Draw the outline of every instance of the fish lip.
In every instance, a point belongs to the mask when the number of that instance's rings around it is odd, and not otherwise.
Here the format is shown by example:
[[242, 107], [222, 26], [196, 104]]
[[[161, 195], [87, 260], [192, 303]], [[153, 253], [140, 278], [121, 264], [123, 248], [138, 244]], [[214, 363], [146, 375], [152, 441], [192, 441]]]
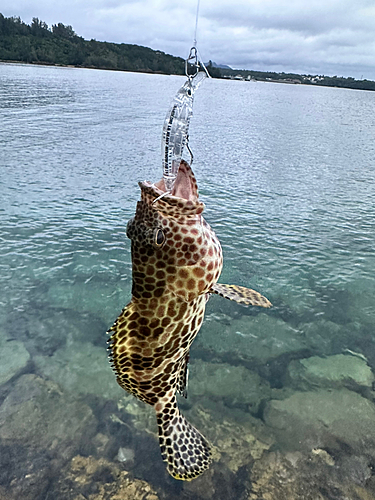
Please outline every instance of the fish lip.
[[163, 178], [155, 183], [148, 181], [139, 182], [139, 185], [142, 190], [146, 190], [155, 196], [155, 199], [161, 197], [165, 202], [171, 201], [182, 200], [185, 202], [191, 202], [194, 204], [200, 203], [196, 179], [188, 163], [182, 160], [179, 169], [174, 185], [170, 193], [168, 192], [165, 185], [164, 178]]
[[[146, 191], [155, 196], [155, 198], [163, 196], [166, 192], [166, 189], [160, 189], [156, 184], [149, 181], [139, 181], [138, 184], [142, 191]], [[160, 180], [157, 184], [159, 184]]]

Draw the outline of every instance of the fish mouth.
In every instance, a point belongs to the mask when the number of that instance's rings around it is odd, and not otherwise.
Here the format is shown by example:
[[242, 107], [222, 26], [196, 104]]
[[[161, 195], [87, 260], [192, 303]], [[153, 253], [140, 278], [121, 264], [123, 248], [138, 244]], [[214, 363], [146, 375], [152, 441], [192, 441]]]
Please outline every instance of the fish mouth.
[[173, 217], [186, 216], [196, 216], [202, 213], [205, 207], [204, 203], [199, 200], [198, 189], [196, 180], [191, 168], [187, 162], [182, 159], [172, 191], [167, 191], [163, 177], [160, 181], [155, 183], [147, 182], [138, 182], [141, 189], [141, 199], [149, 205], [163, 216]]
[[[178, 172], [172, 189], [168, 196], [180, 198], [195, 203], [199, 202], [199, 196], [198, 191], [197, 182], [193, 173], [192, 169], [186, 161], [182, 160], [180, 164]], [[154, 184], [157, 189], [161, 191], [161, 194], [168, 192], [165, 185], [164, 179], [162, 179]]]

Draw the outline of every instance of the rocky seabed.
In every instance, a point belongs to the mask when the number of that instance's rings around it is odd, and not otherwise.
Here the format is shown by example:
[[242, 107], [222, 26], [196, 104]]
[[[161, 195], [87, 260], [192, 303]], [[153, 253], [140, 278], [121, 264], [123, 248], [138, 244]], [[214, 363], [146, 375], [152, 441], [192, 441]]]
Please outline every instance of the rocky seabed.
[[189, 419], [214, 444], [214, 461], [208, 472], [192, 482], [178, 482], [168, 476], [160, 456], [153, 410], [125, 393], [117, 384], [106, 358], [104, 330], [113, 312], [109, 306], [100, 312], [87, 289], [69, 294], [53, 285], [47, 291], [48, 302], [25, 302], [21, 309], [3, 317], [0, 329], [0, 500], [115, 500], [133, 499], [145, 500], [168, 499], [310, 500], [330, 499], [366, 500], [375, 499], [375, 416], [374, 377], [375, 345], [370, 334], [371, 321], [360, 325], [358, 321], [339, 323], [322, 315], [313, 321], [298, 310], [291, 315], [289, 305], [275, 303], [273, 310], [261, 312], [234, 305], [232, 309], [223, 309], [216, 299], [209, 305], [205, 322], [192, 348], [187, 401], [180, 401], [181, 409]]

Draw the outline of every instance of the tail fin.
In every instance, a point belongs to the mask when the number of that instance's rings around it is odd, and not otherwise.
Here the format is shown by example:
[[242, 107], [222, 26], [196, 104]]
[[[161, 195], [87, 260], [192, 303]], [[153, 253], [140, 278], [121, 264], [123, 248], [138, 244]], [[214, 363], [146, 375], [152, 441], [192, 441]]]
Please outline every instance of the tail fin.
[[211, 461], [211, 446], [207, 440], [180, 414], [175, 402], [171, 402], [166, 404], [163, 410], [157, 413], [157, 417], [160, 445], [162, 458], [167, 464], [167, 470], [171, 476], [177, 479], [189, 481], [195, 478], [208, 469]]

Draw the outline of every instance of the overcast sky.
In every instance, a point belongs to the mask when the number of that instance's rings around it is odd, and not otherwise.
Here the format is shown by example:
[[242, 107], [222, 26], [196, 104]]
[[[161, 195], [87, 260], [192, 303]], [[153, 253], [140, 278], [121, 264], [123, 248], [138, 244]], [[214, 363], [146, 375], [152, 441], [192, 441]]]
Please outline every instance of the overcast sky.
[[[375, 0], [200, 0], [200, 5], [197, 35], [198, 47], [204, 61], [211, 60], [219, 64], [227, 64], [234, 68], [345, 76], [375, 80]], [[60, 22], [72, 26], [76, 33], [86, 39], [139, 44], [186, 58], [194, 37], [197, 0], [139, 0], [1, 0], [0, 11], [5, 17], [20, 16], [23, 21], [29, 24], [34, 16], [50, 25]]]

